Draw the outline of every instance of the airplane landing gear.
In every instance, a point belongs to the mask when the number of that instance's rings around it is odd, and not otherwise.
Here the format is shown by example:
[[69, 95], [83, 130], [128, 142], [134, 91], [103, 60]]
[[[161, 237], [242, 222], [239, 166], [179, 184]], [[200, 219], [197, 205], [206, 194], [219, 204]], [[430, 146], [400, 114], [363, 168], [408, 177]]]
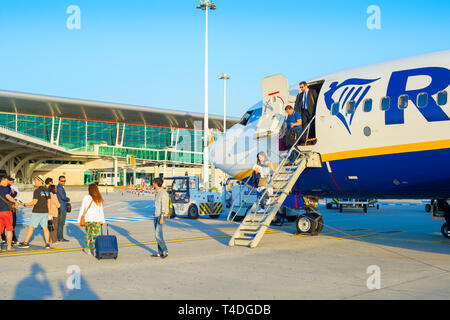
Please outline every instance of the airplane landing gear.
[[448, 231], [448, 228], [447, 223], [444, 223], [441, 228], [441, 232], [444, 237], [449, 238], [450, 238]]
[[297, 234], [306, 234], [317, 235], [322, 231], [323, 227], [323, 220], [322, 216], [316, 213], [306, 213], [301, 215], [300, 215], [296, 222]]

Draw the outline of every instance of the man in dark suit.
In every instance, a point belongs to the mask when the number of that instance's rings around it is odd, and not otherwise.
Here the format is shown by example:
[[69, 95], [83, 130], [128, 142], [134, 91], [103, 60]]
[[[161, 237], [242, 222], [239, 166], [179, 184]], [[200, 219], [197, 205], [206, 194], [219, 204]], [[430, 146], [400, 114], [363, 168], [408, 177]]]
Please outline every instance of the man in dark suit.
[[[301, 90], [297, 96], [294, 109], [302, 115], [302, 121], [303, 131], [307, 131], [308, 129], [307, 127], [311, 120], [314, 116], [316, 112], [317, 94], [314, 89], [309, 89], [306, 82], [302, 81], [299, 85]], [[306, 138], [306, 132], [302, 137], [300, 142], [303, 143], [305, 142], [307, 138], [315, 138], [315, 121], [313, 121], [309, 127], [309, 134]]]

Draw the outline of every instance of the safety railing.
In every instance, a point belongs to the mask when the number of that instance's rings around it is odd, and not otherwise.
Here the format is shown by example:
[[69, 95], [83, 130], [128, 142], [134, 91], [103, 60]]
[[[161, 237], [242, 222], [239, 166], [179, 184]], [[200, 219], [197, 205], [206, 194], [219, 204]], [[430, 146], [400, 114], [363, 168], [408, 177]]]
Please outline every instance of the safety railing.
[[[297, 154], [295, 160], [290, 162], [296, 163], [294, 162], [302, 156], [302, 152], [298, 149], [297, 150], [297, 145], [300, 141], [305, 133], [309, 135], [309, 129], [311, 125], [315, 118], [315, 114], [314, 116], [303, 131], [299, 136], [293, 145], [289, 150], [286, 156], [282, 158], [282, 160], [277, 168], [276, 172], [279, 173], [280, 169], [284, 167], [287, 161], [291, 161], [289, 159], [294, 149]], [[261, 202], [269, 191], [269, 188], [272, 183], [273, 179], [277, 174], [272, 174], [269, 178], [267, 182], [267, 186], [261, 195], [259, 195], [258, 200], [254, 207], [252, 206], [255, 210], [250, 209], [249, 213], [254, 215], [252, 218], [255, 218], [258, 211], [256, 209], [260, 207]], [[264, 210], [264, 214], [261, 218], [261, 221], [265, 219], [268, 214], [266, 210]]]

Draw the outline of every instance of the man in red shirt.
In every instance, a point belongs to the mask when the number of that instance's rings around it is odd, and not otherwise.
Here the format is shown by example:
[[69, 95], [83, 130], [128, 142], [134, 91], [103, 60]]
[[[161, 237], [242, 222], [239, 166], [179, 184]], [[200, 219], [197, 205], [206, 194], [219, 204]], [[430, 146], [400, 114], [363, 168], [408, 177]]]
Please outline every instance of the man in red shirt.
[[6, 227], [7, 243], [7, 251], [14, 251], [11, 245], [13, 234], [14, 227], [13, 226], [13, 216], [9, 206], [8, 201], [14, 204], [15, 208], [18, 208], [18, 204], [14, 198], [10, 194], [11, 190], [8, 186], [8, 180], [6, 176], [1, 176], [0, 179], [0, 230], [4, 230]]

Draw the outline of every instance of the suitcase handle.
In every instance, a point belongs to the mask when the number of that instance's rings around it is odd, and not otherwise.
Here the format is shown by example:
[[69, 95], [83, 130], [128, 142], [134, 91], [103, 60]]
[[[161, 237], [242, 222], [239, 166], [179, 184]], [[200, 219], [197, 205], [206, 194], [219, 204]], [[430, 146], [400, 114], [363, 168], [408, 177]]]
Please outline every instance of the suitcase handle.
[[[101, 234], [103, 237], [103, 223], [101, 226]], [[107, 223], [107, 234], [109, 237], [109, 226]]]

